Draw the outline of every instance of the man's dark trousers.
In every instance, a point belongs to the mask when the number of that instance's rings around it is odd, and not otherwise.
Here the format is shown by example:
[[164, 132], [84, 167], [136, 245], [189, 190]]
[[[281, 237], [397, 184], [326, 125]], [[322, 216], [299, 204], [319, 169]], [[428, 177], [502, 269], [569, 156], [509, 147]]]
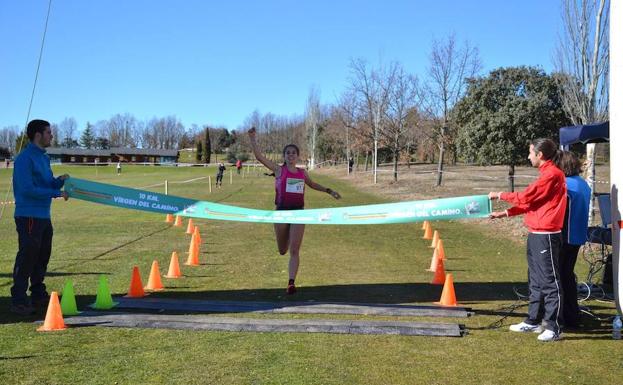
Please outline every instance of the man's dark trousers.
[[32, 300], [46, 299], [47, 295], [46, 288], [44, 280], [51, 253], [53, 229], [50, 219], [42, 218], [20, 217], [15, 217], [16, 228], [18, 236], [19, 249], [16, 258], [13, 273], [14, 284], [11, 290], [12, 302], [14, 305], [23, 304], [28, 304], [27, 290], [30, 279], [30, 289]]
[[548, 234], [529, 233], [527, 244], [527, 252], [529, 283], [530, 292], [529, 297], [528, 316], [524, 322], [535, 325], [543, 321], [545, 328], [559, 333], [562, 320], [562, 308], [563, 294], [560, 280], [559, 255], [562, 242], [560, 233]]

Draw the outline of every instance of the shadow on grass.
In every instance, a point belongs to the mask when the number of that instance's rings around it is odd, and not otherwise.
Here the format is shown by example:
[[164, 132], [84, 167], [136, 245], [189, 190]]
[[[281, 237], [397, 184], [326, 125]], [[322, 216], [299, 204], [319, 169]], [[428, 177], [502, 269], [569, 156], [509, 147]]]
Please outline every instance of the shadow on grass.
[[[358, 284], [307, 286], [299, 286], [297, 294], [290, 296], [285, 295], [285, 287], [273, 288], [243, 289], [229, 290], [160, 292], [155, 295], [162, 298], [216, 300], [231, 301], [313, 301], [359, 303], [381, 303], [388, 304], [411, 303], [428, 303], [440, 300], [442, 285], [433, 285], [426, 283], [381, 283], [379, 284]], [[467, 283], [455, 283], [455, 290], [459, 301], [500, 301], [517, 299], [512, 288], [524, 283], [512, 282], [497, 282], [489, 283], [469, 282]]]
[[[69, 276], [90, 275], [110, 275], [110, 273], [108, 272], [47, 272], [45, 277], [58, 277]], [[14, 274], [10, 273], [0, 273], [0, 278], [8, 278], [12, 280]]]
[[[91, 275], [110, 275], [110, 272], [53, 272], [46, 273], [46, 277], [59, 277], [70, 276]], [[0, 278], [5, 278], [9, 279], [4, 283], [0, 283], [0, 288], [4, 287], [13, 286], [13, 277], [12, 273], [0, 273]]]

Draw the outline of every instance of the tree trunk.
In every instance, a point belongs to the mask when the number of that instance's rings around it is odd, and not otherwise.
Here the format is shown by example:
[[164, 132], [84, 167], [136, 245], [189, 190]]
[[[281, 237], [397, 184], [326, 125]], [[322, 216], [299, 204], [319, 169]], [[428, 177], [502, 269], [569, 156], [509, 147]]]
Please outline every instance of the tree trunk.
[[508, 172], [509, 191], [512, 192], [514, 192], [514, 179], [515, 169], [515, 165], [509, 165]]
[[397, 168], [398, 160], [398, 153], [396, 152], [394, 152], [393, 161], [393, 172], [394, 182], [397, 182], [398, 178]]
[[437, 179], [436, 186], [440, 186], [442, 182], [443, 174], [443, 168], [445, 147], [444, 138], [444, 133], [445, 129], [443, 126], [441, 129], [441, 139], [439, 157], [438, 162]]
[[373, 164], [374, 180], [374, 184], [378, 183], [377, 182], [377, 177], [378, 157], [378, 142], [375, 138], [374, 143], [374, 154], [373, 158], [374, 166]]
[[368, 172], [368, 165], [369, 151], [366, 151], [365, 160], [365, 167], [364, 171]]

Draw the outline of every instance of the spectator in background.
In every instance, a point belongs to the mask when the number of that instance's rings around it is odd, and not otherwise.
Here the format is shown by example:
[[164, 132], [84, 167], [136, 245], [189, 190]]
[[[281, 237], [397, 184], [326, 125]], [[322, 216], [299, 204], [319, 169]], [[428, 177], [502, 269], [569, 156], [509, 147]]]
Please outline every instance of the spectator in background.
[[240, 171], [242, 167], [242, 162], [239, 158], [236, 162], [235, 167], [236, 165], [237, 173], [240, 174]]
[[224, 172], [226, 168], [225, 167], [223, 163], [222, 162], [218, 164], [218, 169], [216, 177], [216, 185], [217, 187], [221, 187], [222, 185], [222, 181]]
[[586, 242], [588, 230], [589, 206], [591, 195], [591, 189], [585, 180], [579, 176], [582, 171], [582, 164], [575, 154], [568, 151], [564, 151], [558, 165], [566, 176], [567, 194], [567, 201], [564, 224], [562, 230], [562, 244], [559, 261], [560, 269], [560, 279], [563, 291], [563, 322], [565, 327], [580, 327], [580, 313], [577, 298], [577, 284], [574, 269], [580, 247]]

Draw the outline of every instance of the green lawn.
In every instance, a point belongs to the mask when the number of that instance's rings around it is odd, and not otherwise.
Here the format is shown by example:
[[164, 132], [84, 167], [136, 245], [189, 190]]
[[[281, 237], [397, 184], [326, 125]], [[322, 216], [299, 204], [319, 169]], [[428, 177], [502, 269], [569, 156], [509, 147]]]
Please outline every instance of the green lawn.
[[[497, 329], [487, 328], [505, 314], [503, 308], [515, 302], [514, 285], [525, 291], [526, 266], [523, 247], [490, 229], [459, 222], [436, 222], [432, 225], [440, 231], [448, 258], [446, 269], [453, 273], [459, 302], [476, 310], [476, 316], [466, 319], [429, 319], [425, 321], [466, 323], [470, 335], [458, 338], [276, 333], [237, 333], [89, 327], [71, 328], [63, 332], [38, 333], [33, 322], [43, 317], [20, 318], [8, 313], [12, 268], [17, 246], [12, 205], [7, 205], [0, 223], [0, 384], [440, 384], [621, 384], [623, 350], [618, 342], [612, 340], [608, 324], [586, 319], [591, 328], [583, 332], [566, 333], [563, 341], [548, 344], [538, 343], [535, 336], [507, 332], [508, 323], [520, 321], [526, 309], [522, 306]], [[184, 280], [163, 280], [168, 290], [151, 296], [185, 299], [191, 298], [241, 300], [300, 300], [428, 304], [439, 299], [441, 287], [430, 285], [431, 273], [426, 272], [432, 252], [421, 238], [420, 224], [373, 226], [308, 226], [302, 249], [297, 296], [284, 297], [288, 257], [278, 255], [271, 224], [198, 221], [205, 243], [201, 255], [202, 267], [189, 268], [183, 265]], [[162, 270], [167, 268], [171, 251], [178, 250], [182, 260], [190, 238], [180, 229], [167, 226], [162, 215], [113, 208], [75, 200], [53, 202], [54, 248], [46, 282], [49, 290], [61, 290], [66, 280], [72, 279], [80, 309], [93, 302], [99, 274], [106, 274], [114, 296], [127, 293], [132, 266], [139, 265], [145, 283], [151, 262], [157, 258]], [[207, 178], [181, 184], [177, 182], [215, 174], [215, 168], [183, 167], [125, 166], [121, 177], [110, 167], [65, 167], [54, 167], [55, 174], [67, 172], [76, 177], [135, 187], [151, 186], [169, 180], [169, 194], [256, 208], [271, 209], [274, 191], [272, 178], [252, 173], [244, 178], [234, 173], [232, 185], [227, 174], [222, 189], [209, 191]], [[340, 191], [344, 198], [340, 203], [321, 193], [308, 191], [307, 208], [376, 203], [381, 199], [357, 191], [347, 184], [314, 174], [318, 181]], [[385, 317], [314, 315], [270, 315], [281, 318], [303, 318], [390, 319]], [[592, 308], [604, 317], [615, 313], [613, 303], [591, 302]], [[0, 173], [0, 200], [4, 200], [10, 180], [9, 171], [2, 169]], [[147, 189], [163, 193], [163, 185]], [[269, 317], [265, 315], [240, 314], [251, 317]]]

